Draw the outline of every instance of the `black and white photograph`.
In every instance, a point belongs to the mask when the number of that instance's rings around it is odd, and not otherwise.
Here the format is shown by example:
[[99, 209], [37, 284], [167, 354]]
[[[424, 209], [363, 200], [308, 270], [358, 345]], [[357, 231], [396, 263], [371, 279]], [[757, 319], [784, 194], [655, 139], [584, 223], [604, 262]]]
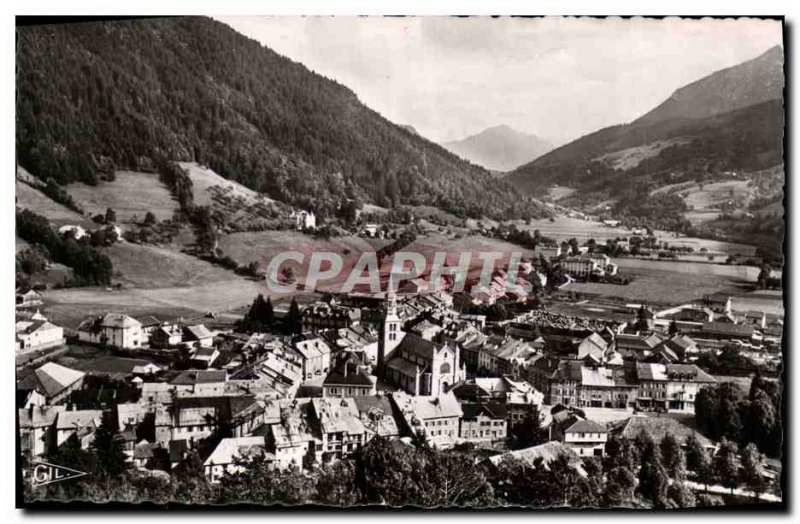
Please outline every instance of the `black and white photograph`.
[[14, 342], [16, 507], [24, 509], [205, 508], [372, 510], [509, 510], [525, 512], [623, 510], [639, 514], [787, 510], [787, 417], [784, 271], [787, 204], [787, 21], [778, 15], [697, 17], [238, 15], [15, 18], [13, 60], [15, 293]]

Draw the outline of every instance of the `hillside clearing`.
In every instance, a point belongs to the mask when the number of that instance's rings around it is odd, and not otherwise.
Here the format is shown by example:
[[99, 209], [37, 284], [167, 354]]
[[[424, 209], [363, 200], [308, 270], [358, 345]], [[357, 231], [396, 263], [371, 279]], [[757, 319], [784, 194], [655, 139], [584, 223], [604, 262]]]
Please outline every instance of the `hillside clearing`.
[[194, 203], [197, 205], [211, 205], [213, 200], [214, 188], [218, 188], [228, 193], [234, 198], [242, 198], [252, 203], [259, 201], [273, 202], [275, 201], [234, 181], [228, 180], [207, 167], [199, 165], [195, 162], [177, 162], [181, 167], [187, 171], [189, 176], [192, 181]]
[[236, 276], [230, 271], [171, 248], [125, 243], [118, 243], [103, 250], [110, 258], [114, 267], [114, 281], [139, 288], [157, 288], [177, 286], [190, 286], [241, 278]]
[[597, 158], [598, 161], [604, 161], [610, 165], [614, 169], [626, 170], [631, 169], [636, 167], [644, 160], [655, 156], [668, 147], [675, 145], [679, 145], [689, 142], [685, 139], [678, 138], [670, 140], [661, 140], [639, 146], [624, 149], [605, 154]]
[[115, 175], [115, 181], [100, 181], [97, 186], [91, 186], [81, 183], [71, 183], [66, 186], [66, 190], [79, 205], [90, 215], [105, 214], [107, 208], [112, 208], [116, 213], [118, 223], [131, 223], [134, 216], [141, 222], [148, 211], [152, 212], [159, 220], [170, 219], [178, 208], [178, 204], [173, 198], [169, 190], [159, 179], [158, 174], [128, 171], [117, 171]]
[[57, 227], [65, 225], [79, 225], [85, 228], [92, 228], [96, 226], [90, 219], [54, 201], [38, 190], [23, 182], [16, 181], [16, 206], [20, 208], [25, 208], [45, 217]]

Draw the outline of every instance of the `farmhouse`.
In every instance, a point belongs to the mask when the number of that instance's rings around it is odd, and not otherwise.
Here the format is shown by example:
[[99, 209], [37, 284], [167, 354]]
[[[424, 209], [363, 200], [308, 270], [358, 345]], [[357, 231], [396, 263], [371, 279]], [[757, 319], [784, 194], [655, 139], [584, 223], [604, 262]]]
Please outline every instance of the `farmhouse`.
[[206, 478], [212, 483], [218, 483], [225, 473], [235, 474], [244, 470], [243, 466], [235, 464], [236, 459], [247, 461], [258, 455], [265, 457], [268, 461], [273, 460], [275, 456], [265, 451], [265, 438], [261, 436], [249, 437], [227, 438], [222, 439], [204, 463], [204, 470]]
[[105, 315], [85, 321], [78, 326], [78, 337], [80, 341], [98, 344], [102, 344], [123, 349], [136, 349], [141, 348], [145, 338], [140, 321], [124, 313], [109, 313]]
[[19, 321], [15, 324], [17, 349], [19, 351], [37, 350], [49, 348], [63, 344], [65, 341], [63, 328], [49, 322], [43, 317], [35, 315], [31, 320]]
[[40, 307], [43, 303], [42, 295], [38, 292], [32, 289], [30, 289], [25, 291], [17, 290], [16, 295], [16, 308]]
[[17, 390], [29, 391], [34, 390], [43, 396], [49, 404], [56, 404], [65, 400], [69, 395], [73, 391], [79, 390], [82, 386], [85, 373], [51, 362], [48, 362], [37, 369], [18, 383]]
[[604, 455], [604, 451], [608, 436], [608, 432], [605, 427], [595, 422], [588, 420], [578, 420], [570, 426], [564, 431], [564, 445], [580, 456], [596, 456], [601, 457]]
[[453, 447], [459, 435], [459, 421], [463, 414], [461, 407], [453, 394], [448, 393], [437, 396], [411, 396], [402, 391], [396, 391], [391, 396], [392, 400], [402, 416], [406, 435], [414, 435], [419, 431], [424, 432], [431, 444], [441, 448]]

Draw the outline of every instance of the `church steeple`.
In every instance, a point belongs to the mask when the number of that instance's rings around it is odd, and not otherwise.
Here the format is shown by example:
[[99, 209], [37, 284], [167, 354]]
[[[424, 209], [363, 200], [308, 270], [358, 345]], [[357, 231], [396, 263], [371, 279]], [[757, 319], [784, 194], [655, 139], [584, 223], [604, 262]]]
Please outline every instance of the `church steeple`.
[[383, 369], [385, 362], [400, 342], [405, 334], [401, 329], [402, 322], [398, 313], [396, 296], [391, 290], [387, 296], [387, 300], [385, 304], [385, 313], [381, 329], [381, 337], [379, 341], [378, 354], [378, 365], [379, 369]]

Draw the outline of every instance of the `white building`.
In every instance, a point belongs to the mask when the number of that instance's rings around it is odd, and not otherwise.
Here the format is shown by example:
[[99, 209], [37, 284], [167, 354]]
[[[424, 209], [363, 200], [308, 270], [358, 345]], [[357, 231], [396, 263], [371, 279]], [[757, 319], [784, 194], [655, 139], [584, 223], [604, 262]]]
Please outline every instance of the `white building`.
[[604, 426], [589, 420], [578, 420], [564, 431], [564, 444], [581, 457], [586, 456], [592, 456], [603, 457], [605, 448], [608, 437], [608, 431]]
[[15, 322], [16, 334], [17, 350], [22, 351], [44, 349], [60, 345], [65, 342], [64, 329], [49, 322], [43, 317], [35, 315], [31, 320]]
[[274, 455], [267, 453], [265, 449], [265, 438], [261, 436], [249, 437], [227, 438], [222, 439], [204, 464], [205, 475], [209, 482], [218, 483], [225, 473], [235, 474], [243, 471], [244, 467], [235, 463], [237, 459], [245, 461], [252, 460], [255, 456], [260, 455], [274, 459]]
[[106, 315], [85, 321], [78, 327], [78, 337], [81, 341], [98, 344], [103, 344], [113, 347], [127, 349], [136, 349], [142, 347], [146, 337], [142, 330], [141, 322], [126, 314], [120, 313], [108, 313]]
[[78, 225], [65, 225], [60, 227], [58, 231], [60, 235], [64, 235], [68, 233], [73, 233], [75, 239], [78, 240], [87, 235], [86, 230], [82, 227]]
[[316, 228], [316, 218], [314, 213], [310, 211], [304, 210], [299, 211], [293, 214], [296, 221], [296, 226], [298, 230], [307, 229], [312, 229]]

